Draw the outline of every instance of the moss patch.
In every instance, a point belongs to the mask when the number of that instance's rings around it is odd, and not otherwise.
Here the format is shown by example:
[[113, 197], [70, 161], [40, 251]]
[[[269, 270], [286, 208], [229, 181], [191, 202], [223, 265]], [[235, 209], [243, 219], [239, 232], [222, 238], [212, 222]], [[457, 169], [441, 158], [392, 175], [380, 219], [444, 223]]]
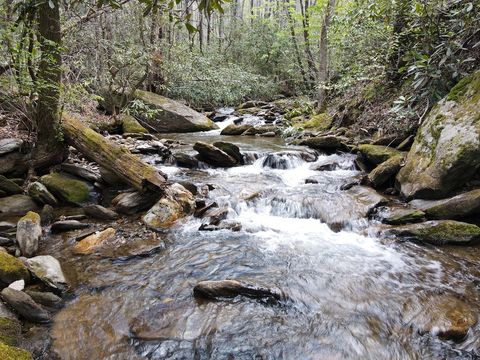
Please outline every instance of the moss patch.
[[321, 130], [325, 130], [329, 129], [332, 125], [333, 119], [329, 114], [325, 113], [321, 113], [313, 116], [308, 121], [295, 124], [294, 126], [298, 128], [311, 129]]
[[14, 347], [1, 343], [0, 344], [0, 349], [1, 359], [4, 360], [33, 360], [32, 354], [28, 352], [28, 351]]
[[3, 317], [0, 317], [0, 342], [8, 345], [15, 346], [17, 345], [19, 338], [21, 334], [21, 326], [18, 321]]
[[434, 221], [410, 226], [406, 226], [401, 229], [400, 233], [409, 237], [411, 237], [419, 241], [436, 245], [453, 244], [468, 244], [476, 242], [480, 240], [480, 227], [472, 224], [448, 220], [442, 221]]
[[124, 114], [121, 118], [123, 133], [148, 133], [148, 130], [143, 127], [133, 116]]
[[4, 252], [0, 252], [0, 281], [8, 285], [9, 284], [15, 281], [23, 279], [26, 281], [28, 281], [30, 277], [29, 271], [22, 261]]
[[86, 182], [70, 176], [58, 173], [50, 173], [52, 174], [45, 175], [40, 178], [40, 182], [46, 186], [49, 191], [62, 200], [68, 203], [74, 204], [78, 204], [89, 200], [91, 188]]
[[359, 150], [365, 158], [369, 161], [374, 164], [380, 164], [389, 159], [395, 156], [403, 154], [402, 152], [390, 147], [379, 145], [363, 144], [359, 146]]

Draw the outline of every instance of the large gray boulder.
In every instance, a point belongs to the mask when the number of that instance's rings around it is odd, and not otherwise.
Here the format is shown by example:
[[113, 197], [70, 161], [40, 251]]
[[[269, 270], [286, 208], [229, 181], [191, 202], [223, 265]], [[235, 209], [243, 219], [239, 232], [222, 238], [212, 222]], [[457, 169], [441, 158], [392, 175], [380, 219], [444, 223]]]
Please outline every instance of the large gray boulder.
[[37, 252], [40, 240], [42, 236], [41, 220], [39, 215], [36, 212], [30, 211], [18, 221], [17, 226], [16, 239], [22, 254], [27, 257], [31, 257]]
[[38, 256], [26, 260], [27, 265], [32, 274], [43, 282], [50, 287], [56, 289], [64, 291], [67, 287], [67, 282], [66, 280], [60, 264], [58, 260], [52, 256], [48, 255], [44, 255]]
[[480, 70], [461, 81], [451, 90], [448, 96], [443, 99], [434, 107], [417, 133], [414, 143], [407, 157], [405, 165], [397, 176], [397, 186], [405, 198], [415, 198], [436, 199], [444, 197], [470, 180], [480, 170]]
[[142, 121], [157, 132], [163, 133], [182, 132], [180, 133], [205, 131], [219, 128], [215, 123], [205, 116], [178, 102], [162, 96], [149, 92], [140, 90], [136, 90], [133, 97], [140, 100], [152, 109], [158, 110], [153, 117], [143, 117]]

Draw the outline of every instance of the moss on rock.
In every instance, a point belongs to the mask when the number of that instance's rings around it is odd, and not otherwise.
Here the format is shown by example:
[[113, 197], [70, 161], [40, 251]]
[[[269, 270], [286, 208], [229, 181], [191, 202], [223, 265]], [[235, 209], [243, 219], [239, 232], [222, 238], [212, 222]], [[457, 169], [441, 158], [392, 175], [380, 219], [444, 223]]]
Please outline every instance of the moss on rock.
[[85, 202], [90, 199], [91, 186], [85, 182], [72, 176], [59, 173], [52, 173], [47, 175], [42, 176], [39, 181], [47, 187], [47, 189], [60, 199], [65, 202], [73, 204], [77, 204]]
[[9, 284], [15, 281], [23, 279], [23, 280], [28, 281], [30, 278], [30, 274], [27, 268], [22, 261], [4, 252], [0, 252], [0, 281], [8, 285]]
[[300, 122], [294, 125], [294, 126], [298, 128], [309, 129], [319, 130], [321, 131], [330, 129], [332, 125], [333, 119], [329, 114], [325, 113], [321, 113], [313, 116], [307, 121], [303, 122]]
[[15, 346], [17, 345], [19, 338], [21, 334], [21, 327], [20, 323], [16, 320], [4, 317], [0, 317], [0, 342], [8, 345]]
[[0, 343], [0, 349], [1, 359], [4, 360], [33, 360], [32, 354], [25, 350], [7, 345], [2, 343]]
[[401, 152], [393, 148], [387, 146], [367, 144], [359, 144], [359, 150], [364, 157], [370, 162], [377, 165], [382, 163], [395, 156], [403, 154]]
[[121, 116], [121, 118], [123, 133], [133, 133], [131, 134], [137, 133], [139, 134], [148, 133], [148, 130], [143, 127], [134, 117], [130, 115], [125, 114]]

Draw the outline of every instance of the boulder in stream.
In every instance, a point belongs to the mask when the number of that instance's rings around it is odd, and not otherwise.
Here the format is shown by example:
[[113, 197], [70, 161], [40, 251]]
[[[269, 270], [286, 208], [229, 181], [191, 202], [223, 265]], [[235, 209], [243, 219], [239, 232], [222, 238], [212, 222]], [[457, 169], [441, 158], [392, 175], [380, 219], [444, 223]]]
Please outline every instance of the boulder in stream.
[[423, 211], [415, 209], [396, 209], [391, 212], [385, 217], [382, 220], [384, 223], [392, 225], [400, 225], [410, 223], [415, 223], [420, 222], [425, 220], [425, 214]]
[[194, 296], [198, 298], [213, 299], [232, 298], [238, 296], [243, 296], [256, 299], [262, 299], [279, 301], [286, 298], [285, 296], [280, 290], [255, 284], [234, 280], [220, 280], [218, 281], [201, 281], [193, 289]]
[[344, 141], [347, 139], [332, 135], [326, 135], [324, 136], [320, 136], [303, 139], [299, 142], [299, 146], [300, 145], [306, 146], [317, 150], [331, 152], [338, 150], [342, 150], [345, 149]]
[[54, 233], [58, 233], [75, 230], [88, 228], [91, 225], [86, 223], [81, 223], [80, 221], [76, 220], [62, 220], [54, 222], [51, 226], [51, 232]]
[[368, 179], [374, 188], [378, 188], [380, 187], [396, 176], [402, 165], [404, 160], [404, 155], [397, 155], [392, 157], [384, 162], [380, 164], [373, 170], [368, 174]]
[[30, 274], [28, 269], [22, 261], [15, 257], [4, 252], [0, 252], [0, 283], [8, 285], [15, 281], [20, 280], [24, 280], [28, 282], [30, 278]]
[[197, 112], [189, 107], [171, 99], [150, 92], [139, 90], [134, 91], [134, 97], [143, 102], [152, 109], [156, 110], [154, 116], [143, 117], [141, 120], [151, 128], [158, 132], [163, 133], [182, 132], [180, 133], [190, 132], [207, 131], [219, 128], [212, 120], [202, 114]]
[[81, 240], [75, 245], [73, 250], [75, 253], [84, 255], [94, 253], [96, 249], [115, 236], [116, 231], [112, 228], [108, 228], [104, 230], [93, 234], [88, 236]]
[[22, 317], [31, 322], [46, 323], [50, 322], [50, 316], [48, 312], [42, 307], [33, 300], [29, 295], [22, 291], [14, 290], [10, 288], [6, 288], [1, 291], [1, 296], [6, 303], [11, 307]]
[[253, 126], [247, 124], [239, 125], [231, 124], [227, 126], [221, 131], [221, 135], [228, 135], [232, 136], [241, 135], [251, 128], [253, 128]]
[[46, 186], [41, 183], [36, 181], [36, 182], [31, 183], [28, 187], [27, 191], [30, 197], [40, 204], [46, 204], [54, 206], [57, 205], [58, 201], [57, 200], [54, 196], [46, 187]]
[[62, 270], [61, 266], [58, 260], [52, 256], [48, 255], [42, 255], [27, 259], [27, 265], [30, 270], [32, 274], [51, 288], [56, 289], [63, 291], [67, 288], [67, 282]]
[[408, 199], [414, 198], [437, 199], [444, 197], [470, 180], [480, 170], [480, 71], [477, 72], [459, 82], [430, 112], [418, 131], [411, 149], [406, 159], [406, 163], [397, 176], [398, 187], [404, 197]]
[[237, 161], [238, 164], [243, 164], [244, 162], [244, 158], [238, 146], [229, 142], [220, 141], [213, 143], [213, 145], [226, 153], [230, 156]]
[[17, 195], [13, 195], [8, 197], [0, 198], [0, 216], [6, 216], [4, 217], [13, 216], [21, 216], [25, 215], [29, 211], [34, 211], [38, 209], [37, 205], [32, 199], [32, 198], [26, 195], [19, 194]]
[[96, 204], [92, 204], [87, 206], [83, 208], [85, 214], [90, 217], [97, 219], [104, 220], [114, 220], [118, 219], [119, 215], [114, 211], [112, 210]]
[[17, 224], [17, 228], [16, 239], [19, 246], [22, 254], [27, 257], [31, 257], [37, 252], [40, 240], [42, 236], [41, 220], [39, 215], [35, 212], [29, 211], [26, 215], [19, 220]]
[[198, 158], [202, 161], [213, 166], [226, 167], [232, 167], [238, 165], [237, 160], [222, 150], [213, 145], [202, 142], [196, 142], [193, 147], [199, 154]]
[[363, 144], [358, 146], [359, 151], [363, 156], [367, 160], [372, 164], [377, 165], [382, 163], [392, 158], [403, 153], [391, 147], [381, 145]]
[[119, 213], [131, 215], [147, 209], [151, 207], [158, 199], [161, 194], [147, 193], [149, 192], [143, 193], [137, 191], [133, 192], [128, 192], [122, 193], [118, 195], [112, 200], [112, 204]]
[[47, 187], [47, 189], [59, 199], [67, 203], [76, 205], [85, 202], [89, 200], [92, 187], [91, 185], [80, 179], [73, 176], [61, 173], [52, 173], [47, 175], [42, 176], [39, 181]]

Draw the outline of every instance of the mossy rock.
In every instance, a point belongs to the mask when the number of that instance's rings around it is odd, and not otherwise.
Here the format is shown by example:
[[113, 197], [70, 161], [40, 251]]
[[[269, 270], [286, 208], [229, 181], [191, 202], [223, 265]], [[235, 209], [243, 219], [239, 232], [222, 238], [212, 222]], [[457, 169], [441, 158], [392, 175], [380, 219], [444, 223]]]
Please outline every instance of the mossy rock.
[[423, 211], [415, 209], [401, 209], [399, 210], [393, 211], [390, 215], [383, 219], [383, 222], [392, 225], [400, 225], [410, 223], [416, 223], [425, 220], [425, 214]]
[[21, 335], [21, 324], [16, 320], [4, 317], [0, 317], [0, 342], [8, 345], [15, 346], [18, 344], [19, 339]]
[[298, 128], [318, 130], [321, 131], [330, 129], [332, 125], [333, 119], [329, 114], [325, 113], [321, 113], [313, 116], [307, 121], [300, 123], [295, 124], [294, 126]]
[[406, 225], [390, 230], [390, 233], [403, 237], [424, 243], [436, 245], [456, 244], [459, 245], [473, 244], [480, 241], [480, 227], [473, 224], [449, 220], [442, 220], [438, 221], [429, 221], [417, 224]]
[[480, 169], [480, 70], [469, 77], [461, 81], [450, 91], [449, 95], [440, 101], [429, 113], [416, 135], [415, 140], [407, 157], [406, 163], [397, 176], [397, 186], [405, 198], [440, 199], [445, 197], [471, 180]]
[[89, 200], [92, 186], [81, 180], [72, 176], [60, 173], [52, 173], [47, 175], [42, 176], [39, 181], [46, 186], [48, 190], [58, 198], [67, 203], [74, 204], [78, 204], [83, 203]]
[[373, 187], [377, 188], [387, 183], [390, 179], [394, 178], [400, 169], [405, 157], [402, 153], [401, 155], [396, 155], [378, 165], [374, 170], [369, 173], [368, 178]]
[[1, 359], [4, 360], [33, 360], [32, 354], [25, 350], [7, 345], [2, 343], [0, 343], [0, 349]]
[[360, 152], [370, 163], [377, 165], [382, 163], [395, 156], [403, 154], [401, 152], [393, 148], [387, 146], [367, 144], [362, 144], [358, 146]]
[[30, 280], [30, 274], [27, 268], [21, 260], [4, 252], [0, 252], [0, 281], [8, 285], [13, 282], [22, 279], [26, 281]]
[[134, 117], [130, 115], [125, 114], [121, 116], [121, 118], [123, 133], [141, 134], [148, 133], [148, 130], [143, 127]]

